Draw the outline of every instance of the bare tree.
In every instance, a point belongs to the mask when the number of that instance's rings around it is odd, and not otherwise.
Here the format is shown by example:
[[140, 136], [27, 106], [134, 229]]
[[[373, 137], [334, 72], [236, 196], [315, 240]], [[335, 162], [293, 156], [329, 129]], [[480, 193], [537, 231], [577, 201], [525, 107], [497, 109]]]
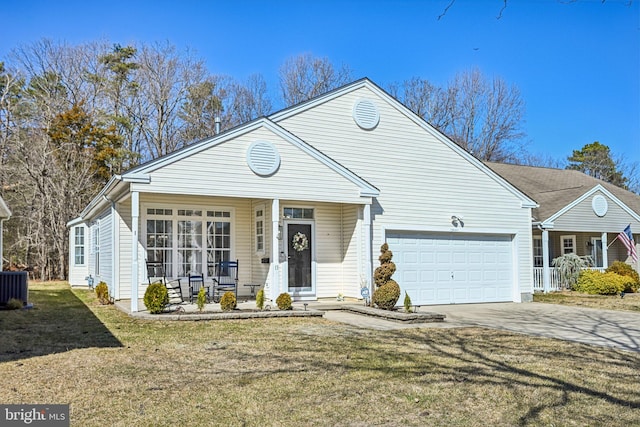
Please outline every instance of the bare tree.
[[233, 83], [229, 89], [229, 101], [227, 109], [230, 115], [230, 121], [232, 125], [236, 125], [250, 121], [258, 117], [268, 115], [271, 111], [272, 105], [267, 92], [267, 86], [262, 75], [258, 74], [253, 74], [247, 80], [245, 84]]
[[202, 60], [196, 59], [188, 51], [183, 55], [179, 54], [174, 46], [167, 43], [143, 47], [140, 51], [139, 58], [140, 67], [137, 71], [137, 80], [139, 84], [139, 95], [129, 114], [133, 117], [134, 125], [140, 128], [140, 137], [144, 143], [143, 161], [167, 154], [187, 143], [179, 138], [183, 123], [179, 120], [180, 107], [188, 99], [189, 89], [206, 80], [205, 68]]
[[513, 85], [509, 85], [499, 77], [488, 79], [477, 68], [456, 75], [445, 88], [438, 87], [425, 80], [414, 78], [392, 87], [392, 91], [402, 102], [461, 146], [471, 152], [480, 159], [490, 161], [514, 161], [522, 149], [521, 141], [525, 134], [521, 129], [524, 113], [524, 102], [517, 87]]
[[280, 69], [279, 75], [282, 98], [286, 106], [290, 106], [302, 102], [331, 90], [347, 83], [351, 80], [351, 71], [348, 66], [344, 65], [336, 67], [332, 64], [328, 58], [323, 58], [315, 57], [310, 54], [304, 54], [287, 59]]

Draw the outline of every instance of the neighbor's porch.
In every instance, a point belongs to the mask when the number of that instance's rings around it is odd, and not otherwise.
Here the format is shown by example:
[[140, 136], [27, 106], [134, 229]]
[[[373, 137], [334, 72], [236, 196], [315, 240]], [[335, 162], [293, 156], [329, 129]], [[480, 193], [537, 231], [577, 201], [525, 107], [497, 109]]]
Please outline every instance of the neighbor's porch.
[[553, 259], [565, 254], [574, 253], [581, 257], [589, 257], [591, 264], [590, 268], [596, 270], [603, 271], [616, 260], [625, 261], [627, 257], [626, 248], [616, 238], [618, 233], [552, 231], [535, 229], [533, 235], [533, 281], [534, 291], [545, 292], [562, 290], [558, 270], [552, 266]]

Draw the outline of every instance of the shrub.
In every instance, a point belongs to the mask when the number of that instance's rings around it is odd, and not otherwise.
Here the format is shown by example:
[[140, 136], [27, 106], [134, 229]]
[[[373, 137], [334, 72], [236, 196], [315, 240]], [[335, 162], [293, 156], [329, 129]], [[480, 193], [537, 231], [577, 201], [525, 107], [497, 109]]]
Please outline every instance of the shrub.
[[614, 295], [624, 290], [627, 285], [631, 280], [629, 277], [623, 276], [610, 272], [604, 273], [594, 270], [584, 270], [581, 274], [574, 288], [575, 291], [589, 294], [606, 295]]
[[202, 312], [205, 306], [207, 298], [206, 292], [206, 288], [203, 286], [199, 289], [197, 297], [197, 306], [199, 311]]
[[377, 306], [382, 309], [390, 310], [394, 308], [400, 296], [400, 290], [399, 286], [391, 277], [396, 270], [396, 266], [392, 261], [393, 254], [386, 243], [381, 246], [381, 255], [379, 256], [380, 266], [374, 272], [374, 281], [377, 287], [372, 296], [372, 302]]
[[23, 308], [24, 304], [21, 300], [14, 298], [10, 298], [6, 304], [6, 309], [11, 310], [17, 310]]
[[222, 310], [225, 311], [230, 311], [235, 309], [237, 305], [237, 301], [235, 296], [233, 292], [228, 291], [223, 294], [223, 295], [220, 300], [220, 305]]
[[169, 298], [167, 289], [163, 283], [159, 282], [154, 282], [148, 286], [143, 299], [145, 305], [149, 312], [153, 314], [157, 314], [162, 312], [165, 309], [169, 302]]
[[569, 253], [553, 259], [552, 264], [553, 266], [557, 267], [560, 277], [562, 285], [568, 289], [573, 289], [573, 287], [576, 283], [582, 270], [588, 267], [591, 263], [591, 257], [581, 257], [573, 253]]
[[629, 286], [625, 288], [624, 292], [637, 292], [640, 287], [640, 276], [636, 270], [634, 270], [632, 266], [624, 262], [620, 261], [616, 261], [606, 269], [606, 272], [610, 272], [629, 277], [632, 279]]
[[277, 297], [276, 302], [277, 305], [280, 310], [291, 310], [292, 308], [292, 301], [291, 296], [287, 293], [282, 293]]
[[98, 284], [95, 288], [95, 292], [100, 303], [104, 305], [106, 305], [110, 303], [109, 291], [108, 286], [104, 281], [102, 281], [98, 283]]
[[411, 307], [412, 305], [411, 300], [407, 292], [405, 290], [404, 307], [406, 312], [411, 312]]
[[395, 306], [399, 298], [400, 294], [400, 288], [398, 284], [393, 280], [389, 280], [386, 284], [379, 288], [374, 291], [373, 298], [373, 302], [380, 308], [386, 310], [392, 310]]
[[257, 292], [256, 297], [256, 305], [259, 310], [263, 310], [264, 306], [265, 299], [264, 295], [264, 291], [265, 290], [261, 289]]

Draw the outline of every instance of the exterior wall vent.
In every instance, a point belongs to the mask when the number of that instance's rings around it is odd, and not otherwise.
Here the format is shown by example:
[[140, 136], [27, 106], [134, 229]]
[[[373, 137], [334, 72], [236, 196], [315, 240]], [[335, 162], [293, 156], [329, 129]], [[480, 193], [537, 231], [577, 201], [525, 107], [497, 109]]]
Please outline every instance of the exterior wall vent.
[[354, 104], [353, 111], [353, 118], [357, 125], [363, 129], [368, 130], [372, 130], [378, 125], [380, 117], [379, 112], [375, 104], [371, 100], [365, 99], [361, 99]]
[[592, 208], [595, 214], [599, 217], [604, 217], [608, 210], [608, 203], [605, 197], [601, 195], [595, 195], [592, 199]]
[[276, 148], [272, 143], [265, 141], [256, 141], [248, 148], [246, 156], [248, 165], [255, 174], [262, 176], [268, 176], [273, 174], [279, 169], [281, 158]]

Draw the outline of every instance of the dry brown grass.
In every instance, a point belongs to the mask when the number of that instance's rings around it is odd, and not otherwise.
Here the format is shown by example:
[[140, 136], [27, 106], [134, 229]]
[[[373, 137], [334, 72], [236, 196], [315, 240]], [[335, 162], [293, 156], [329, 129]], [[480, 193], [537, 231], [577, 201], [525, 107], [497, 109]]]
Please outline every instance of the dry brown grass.
[[630, 311], [640, 312], [640, 293], [626, 293], [622, 299], [619, 295], [592, 295], [580, 293], [572, 291], [562, 291], [560, 292], [554, 292], [546, 294], [538, 293], [534, 294], [534, 301], [538, 302], [559, 304], [586, 307], [602, 309]]
[[85, 291], [72, 291], [64, 284], [31, 284], [31, 295], [37, 309], [17, 312], [0, 312], [0, 403], [70, 403], [72, 424], [86, 426], [234, 425], [319, 426], [422, 425], [443, 426], [594, 425], [621, 426], [640, 425], [640, 354], [476, 328], [462, 329], [413, 329], [389, 332], [365, 330], [320, 319], [274, 319], [201, 322], [144, 321], [130, 318], [110, 306], [97, 306], [93, 295]]

